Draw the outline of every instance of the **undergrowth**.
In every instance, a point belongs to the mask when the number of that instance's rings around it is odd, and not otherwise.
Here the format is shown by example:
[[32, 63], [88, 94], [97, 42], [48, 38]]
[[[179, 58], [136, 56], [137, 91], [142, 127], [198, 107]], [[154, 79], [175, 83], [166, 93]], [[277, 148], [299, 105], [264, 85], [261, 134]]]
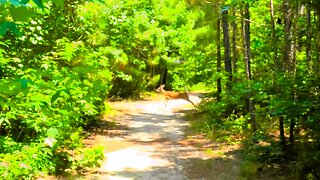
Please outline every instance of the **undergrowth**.
[[[213, 98], [204, 99], [199, 106], [199, 111], [193, 117], [188, 119], [193, 119], [191, 122], [192, 128], [201, 133], [206, 134], [208, 138], [214, 141], [229, 144], [238, 144], [241, 146], [242, 158], [240, 168], [242, 178], [255, 177], [283, 178], [304, 179], [317, 179], [320, 175], [319, 160], [320, 152], [317, 148], [320, 144], [314, 140], [315, 136], [302, 132], [306, 132], [302, 127], [295, 132], [295, 139], [293, 143], [286, 142], [285, 146], [281, 145], [279, 138], [279, 126], [277, 117], [269, 114], [270, 109], [256, 104], [255, 109], [256, 120], [258, 123], [257, 130], [253, 132], [250, 122], [250, 118], [249, 113], [245, 113], [241, 98], [228, 96], [223, 98], [221, 101], [217, 101]], [[289, 128], [285, 128], [285, 138], [289, 140]]]

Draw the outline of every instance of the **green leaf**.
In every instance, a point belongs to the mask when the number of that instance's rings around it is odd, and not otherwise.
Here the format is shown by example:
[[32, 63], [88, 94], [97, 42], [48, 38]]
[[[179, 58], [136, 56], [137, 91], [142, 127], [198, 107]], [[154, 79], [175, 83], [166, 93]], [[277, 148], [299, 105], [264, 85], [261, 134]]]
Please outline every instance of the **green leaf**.
[[[9, 0], [10, 3], [15, 6], [26, 6], [26, 4], [30, 1], [28, 0]], [[4, 2], [7, 2], [7, 0], [0, 0], [0, 1]], [[0, 3], [1, 5], [1, 2]]]
[[57, 98], [59, 98], [61, 91], [62, 90], [59, 90], [52, 96], [51, 101], [52, 104]]
[[106, 85], [102, 85], [102, 83], [98, 81], [94, 82], [93, 85], [94, 89], [100, 90], [101, 91], [106, 89]]
[[257, 48], [261, 46], [262, 45], [261, 41], [257, 40], [253, 40], [253, 44], [254, 48]]
[[9, 88], [7, 84], [1, 84], [0, 87], [0, 94], [3, 94], [9, 92]]
[[64, 7], [64, 0], [52, 0], [53, 4], [54, 4], [63, 9]]
[[89, 2], [98, 2], [104, 4], [106, 3], [102, 0], [86, 0]]
[[282, 109], [277, 109], [270, 113], [271, 116], [277, 116], [283, 114], [284, 110]]
[[17, 28], [16, 24], [12, 22], [2, 22], [4, 23], [0, 23], [0, 36], [4, 36], [5, 35], [7, 31], [9, 31], [13, 32], [14, 35], [18, 36], [22, 36], [22, 34]]
[[20, 0], [18, 1], [22, 4], [26, 4], [30, 1], [28, 0]]
[[33, 0], [35, 3], [36, 5], [37, 3], [38, 7], [42, 8], [43, 10], [44, 6], [41, 0]]
[[60, 91], [64, 91], [66, 94], [70, 95], [70, 89], [64, 89]]
[[50, 137], [54, 137], [59, 134], [59, 132], [57, 128], [53, 127], [52, 127], [48, 129], [47, 132], [47, 136]]
[[19, 0], [9, 0], [10, 3], [15, 6], [25, 6], [26, 4], [21, 3]]
[[6, 118], [2, 117], [1, 119], [0, 117], [0, 127], [4, 121], [6, 123], [10, 126], [11, 125], [10, 121]]
[[10, 6], [10, 13], [14, 21], [28, 21], [30, 17], [31, 17], [36, 14], [32, 11], [28, 10], [28, 8], [24, 6]]
[[61, 92], [65, 92], [66, 94], [70, 95], [70, 89], [61, 89], [63, 90], [59, 90], [52, 96], [51, 101], [52, 104], [55, 100], [56, 102], [56, 99], [60, 97]]
[[230, 9], [230, 6], [226, 6], [228, 5], [224, 6], [221, 8], [221, 12], [222, 12], [226, 11]]
[[33, 81], [26, 79], [22, 79], [17, 81], [21, 83], [21, 89], [23, 90], [27, 89], [28, 85], [28, 83], [31, 83]]

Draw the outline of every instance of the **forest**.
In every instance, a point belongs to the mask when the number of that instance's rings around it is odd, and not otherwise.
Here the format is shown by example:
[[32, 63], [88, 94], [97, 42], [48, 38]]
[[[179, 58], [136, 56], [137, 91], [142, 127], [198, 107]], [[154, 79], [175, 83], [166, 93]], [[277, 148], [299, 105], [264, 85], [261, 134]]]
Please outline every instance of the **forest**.
[[0, 0], [0, 173], [4, 179], [29, 179], [58, 174], [68, 169], [80, 172], [92, 167], [99, 166], [99, 160], [103, 159], [103, 147], [86, 148], [81, 142], [85, 135], [86, 129], [97, 121], [100, 115], [109, 112], [108, 99], [113, 98], [118, 99], [137, 98], [141, 92], [153, 91], [161, 84], [166, 84], [166, 88], [181, 91], [185, 90], [206, 92], [202, 101], [198, 106], [195, 116], [198, 120], [192, 127], [197, 131], [203, 133], [213, 140], [240, 144], [243, 148], [243, 173], [247, 176], [258, 173], [264, 167], [277, 167], [296, 179], [320, 179], [320, 75], [320, 1], [312, 0], [138, 0]]

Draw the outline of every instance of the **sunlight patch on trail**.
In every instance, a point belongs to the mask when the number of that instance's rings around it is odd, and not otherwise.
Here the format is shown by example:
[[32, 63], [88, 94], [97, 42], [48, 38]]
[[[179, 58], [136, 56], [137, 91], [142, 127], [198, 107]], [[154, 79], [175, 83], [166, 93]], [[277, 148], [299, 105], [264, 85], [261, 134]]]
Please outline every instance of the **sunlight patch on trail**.
[[132, 147], [113, 152], [106, 154], [106, 157], [108, 161], [109, 162], [102, 166], [102, 170], [108, 172], [121, 171], [130, 170], [130, 169], [139, 171], [146, 170], [153, 167], [158, 166], [169, 166], [170, 162], [166, 160], [153, 157], [152, 156], [151, 152], [155, 150], [154, 147], [148, 146], [136, 146]]

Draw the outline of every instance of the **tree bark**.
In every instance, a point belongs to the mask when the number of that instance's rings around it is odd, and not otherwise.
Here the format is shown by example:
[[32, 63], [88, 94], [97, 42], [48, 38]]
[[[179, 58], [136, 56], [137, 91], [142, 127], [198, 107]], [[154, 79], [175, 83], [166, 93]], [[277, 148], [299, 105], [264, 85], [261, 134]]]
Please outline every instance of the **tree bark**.
[[[299, 27], [298, 25], [299, 11], [300, 7], [297, 2], [294, 13], [295, 19], [293, 25], [294, 28], [292, 34], [292, 38], [293, 40], [291, 44], [292, 48], [290, 49], [292, 49], [291, 53], [292, 57], [290, 57], [291, 59], [291, 71], [290, 73], [292, 74], [294, 81], [290, 89], [292, 96], [292, 101], [295, 102], [297, 101], [295, 84], [296, 74], [296, 53], [298, 50], [298, 45], [297, 41], [298, 37], [298, 31]], [[292, 118], [290, 120], [289, 140], [289, 141], [292, 145], [294, 141], [294, 136], [295, 120], [296, 119]]]
[[280, 116], [279, 119], [279, 124], [280, 138], [280, 144], [282, 147], [283, 149], [286, 143], [285, 142], [284, 127], [284, 121], [283, 116]]
[[283, 0], [283, 8], [284, 26], [284, 39], [283, 58], [283, 70], [286, 72], [290, 72], [292, 69], [291, 65], [292, 57], [292, 30], [291, 15], [290, 0]]
[[[217, 49], [216, 54], [217, 52], [217, 72], [220, 73], [221, 71], [221, 46], [220, 42], [221, 36], [221, 21], [218, 17], [217, 22]], [[221, 97], [220, 97], [222, 90], [221, 83], [221, 79], [220, 76], [217, 80], [217, 94], [218, 92], [217, 100], [220, 101]]]
[[[236, 39], [237, 27], [236, 20], [233, 20], [232, 23], [232, 41], [231, 39], [232, 43], [232, 68], [233, 72], [237, 72], [237, 56]], [[232, 15], [235, 19], [236, 15], [236, 11], [234, 6], [232, 9]]]
[[318, 30], [317, 37], [314, 39], [316, 40], [315, 44], [317, 49], [316, 52], [316, 58], [314, 64], [313, 62], [314, 68], [314, 70], [317, 74], [318, 72], [320, 68], [319, 69], [320, 55], [320, 2], [317, 0], [318, 1], [313, 1], [314, 5], [315, 9], [316, 7], [315, 11], [317, 16], [317, 26]]
[[307, 25], [306, 23], [307, 34], [306, 51], [307, 61], [307, 65], [309, 72], [311, 69], [311, 40], [312, 35], [311, 26], [311, 11], [310, 4], [311, 2], [309, 1], [306, 6], [307, 11], [306, 13], [306, 17]]
[[[251, 60], [250, 41], [250, 18], [249, 5], [250, 4], [246, 3], [244, 8], [244, 27], [243, 32], [244, 56], [245, 61], [246, 75], [248, 81], [250, 81], [252, 79], [251, 74], [251, 63], [250, 65]], [[254, 105], [251, 99], [251, 93], [250, 93], [247, 98], [246, 103], [247, 101], [247, 105], [246, 105], [250, 114], [250, 121], [253, 132], [254, 134], [256, 131], [256, 123], [254, 111]], [[250, 83], [249, 82], [248, 87], [250, 90], [251, 88]]]
[[[290, 75], [291, 74], [292, 76], [293, 68], [293, 50], [294, 48], [292, 38], [292, 30], [291, 13], [290, 0], [283, 0], [283, 8], [284, 28], [284, 36], [283, 55], [282, 70], [286, 73]], [[285, 145], [284, 136], [284, 126], [283, 121], [284, 117], [280, 116], [279, 120], [280, 136], [280, 144], [284, 146]], [[290, 128], [293, 121], [294, 120], [290, 119]], [[289, 94], [293, 94], [294, 92], [293, 90], [289, 90], [292, 92]]]
[[278, 70], [278, 65], [279, 67], [278, 60], [278, 53], [277, 42], [275, 30], [275, 26], [274, 13], [274, 9], [273, 0], [270, 0], [270, 10], [271, 24], [272, 42], [273, 54], [273, 58], [275, 70], [276, 73]]
[[245, 4], [244, 15], [244, 34], [243, 32], [244, 38], [244, 54], [245, 64], [246, 72], [246, 76], [248, 80], [251, 80], [251, 74], [250, 55], [250, 24], [249, 5], [247, 4]]
[[222, 20], [223, 32], [224, 38], [223, 36], [224, 46], [224, 55], [225, 65], [225, 69], [228, 74], [228, 82], [226, 83], [226, 87], [228, 91], [231, 91], [232, 73], [231, 55], [230, 54], [230, 42], [229, 31], [228, 16], [228, 10], [224, 10], [222, 13]]

